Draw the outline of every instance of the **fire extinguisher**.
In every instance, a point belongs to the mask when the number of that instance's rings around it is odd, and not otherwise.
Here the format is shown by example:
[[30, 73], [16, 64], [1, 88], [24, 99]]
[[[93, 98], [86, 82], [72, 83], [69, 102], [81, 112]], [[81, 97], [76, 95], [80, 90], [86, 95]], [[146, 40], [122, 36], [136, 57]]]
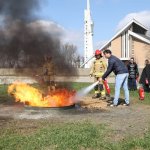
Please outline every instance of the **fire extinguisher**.
[[110, 95], [110, 91], [111, 93], [109, 85], [107, 81], [108, 80], [103, 80], [103, 83], [107, 92], [108, 95]]
[[144, 100], [145, 96], [144, 90], [143, 86], [140, 86], [139, 91], [139, 98], [140, 100]]

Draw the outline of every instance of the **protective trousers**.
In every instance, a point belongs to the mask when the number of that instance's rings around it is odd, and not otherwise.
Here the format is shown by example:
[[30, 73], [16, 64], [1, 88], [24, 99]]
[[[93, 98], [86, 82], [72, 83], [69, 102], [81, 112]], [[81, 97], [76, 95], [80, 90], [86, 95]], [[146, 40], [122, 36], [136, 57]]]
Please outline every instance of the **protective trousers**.
[[[102, 96], [100, 97], [105, 97], [105, 91], [104, 86], [102, 82], [98, 83], [94, 88], [95, 92], [95, 94], [100, 95]], [[95, 77], [94, 80], [95, 82], [98, 81], [99, 77]]]

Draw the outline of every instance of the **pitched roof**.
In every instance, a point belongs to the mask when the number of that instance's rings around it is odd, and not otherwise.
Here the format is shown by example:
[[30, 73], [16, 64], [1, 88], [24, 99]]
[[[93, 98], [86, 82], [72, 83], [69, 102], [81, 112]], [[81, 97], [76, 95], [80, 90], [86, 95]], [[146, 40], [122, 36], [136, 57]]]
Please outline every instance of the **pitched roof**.
[[149, 40], [150, 40], [150, 36], [144, 35], [142, 34], [138, 34], [141, 36]]
[[133, 19], [129, 22], [115, 34], [113, 37], [100, 48], [101, 49], [105, 48], [109, 43], [117, 37], [123, 32], [127, 29], [134, 23], [138, 25], [147, 31], [148, 31], [148, 28], [147, 28], [136, 20], [134, 19]]
[[150, 38], [149, 40], [150, 37], [139, 34], [135, 33], [131, 31], [129, 31], [129, 34], [138, 39], [146, 43], [150, 44]]

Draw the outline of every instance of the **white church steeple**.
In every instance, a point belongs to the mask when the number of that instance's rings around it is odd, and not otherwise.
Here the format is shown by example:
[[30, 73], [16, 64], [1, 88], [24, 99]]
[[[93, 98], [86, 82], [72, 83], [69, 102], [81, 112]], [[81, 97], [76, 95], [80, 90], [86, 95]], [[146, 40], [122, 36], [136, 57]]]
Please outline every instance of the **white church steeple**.
[[87, 10], [91, 11], [90, 10], [90, 0], [87, 0]]
[[[87, 7], [84, 12], [84, 62], [86, 62], [89, 58], [93, 56], [93, 22], [91, 17], [90, 8], [90, 0], [87, 0]], [[91, 61], [89, 61], [86, 65], [85, 63], [85, 68], [90, 68], [91, 64]]]

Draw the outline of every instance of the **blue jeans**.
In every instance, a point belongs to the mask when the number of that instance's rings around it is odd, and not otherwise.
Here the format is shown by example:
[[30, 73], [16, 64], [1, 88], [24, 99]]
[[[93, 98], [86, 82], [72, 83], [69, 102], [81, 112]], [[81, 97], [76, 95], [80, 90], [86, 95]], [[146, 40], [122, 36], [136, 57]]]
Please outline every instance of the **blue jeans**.
[[123, 73], [125, 74], [119, 74], [116, 76], [115, 91], [114, 102], [113, 100], [114, 105], [117, 105], [118, 104], [118, 100], [120, 95], [120, 91], [121, 87], [123, 87], [125, 96], [125, 100], [126, 104], [129, 104], [129, 97], [128, 82], [128, 73]]

